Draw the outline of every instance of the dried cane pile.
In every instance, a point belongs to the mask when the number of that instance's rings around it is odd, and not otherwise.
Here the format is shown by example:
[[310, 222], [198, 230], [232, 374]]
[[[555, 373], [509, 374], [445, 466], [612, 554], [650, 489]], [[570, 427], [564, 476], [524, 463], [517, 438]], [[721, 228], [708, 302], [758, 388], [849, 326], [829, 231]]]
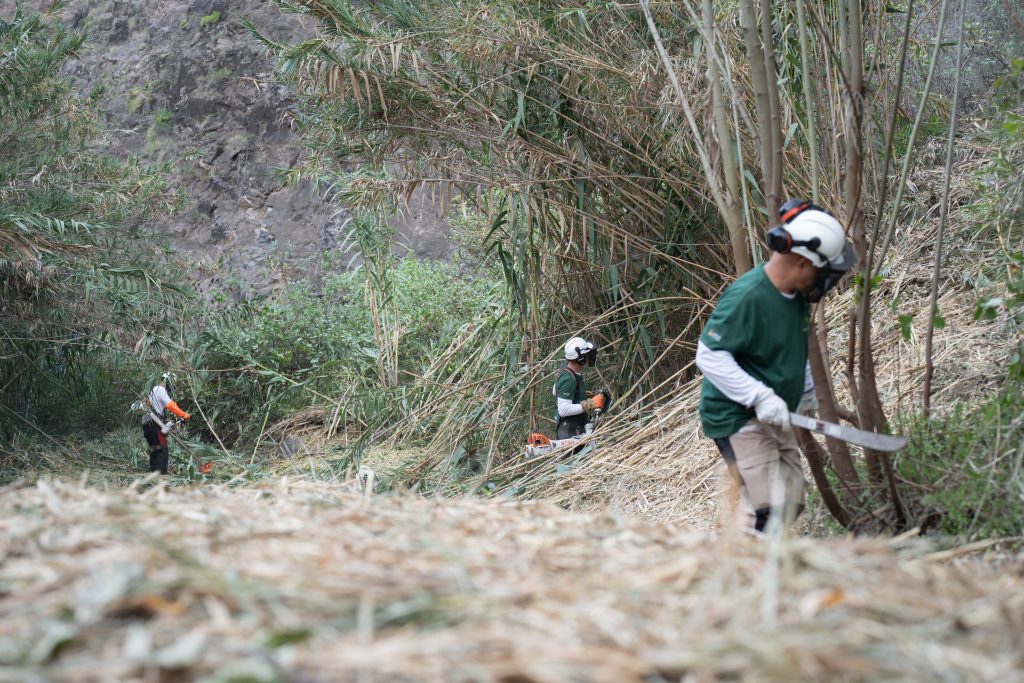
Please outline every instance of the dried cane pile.
[[606, 681], [989, 680], [1024, 680], [1024, 587], [1020, 577], [962, 557], [959, 564], [904, 542], [793, 539], [778, 544], [570, 513], [543, 504], [360, 496], [351, 484], [281, 480], [260, 487], [96, 490], [77, 484], [45, 481], [0, 493], [0, 681], [341, 681], [362, 682], [455, 681], [506, 682]]

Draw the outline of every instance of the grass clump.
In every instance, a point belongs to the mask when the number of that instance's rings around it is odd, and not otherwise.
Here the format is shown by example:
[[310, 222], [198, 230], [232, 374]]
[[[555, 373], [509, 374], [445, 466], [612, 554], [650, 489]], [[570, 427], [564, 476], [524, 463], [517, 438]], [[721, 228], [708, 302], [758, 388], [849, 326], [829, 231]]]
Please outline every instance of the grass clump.
[[204, 30], [215, 25], [221, 20], [221, 12], [216, 10], [209, 14], [201, 17], [199, 23], [201, 30]]
[[211, 71], [208, 75], [208, 81], [210, 85], [217, 85], [231, 78], [233, 72], [230, 68], [224, 67], [220, 67]]
[[165, 132], [170, 130], [172, 125], [173, 116], [169, 110], [161, 108], [153, 112], [153, 125], [154, 129], [160, 132]]

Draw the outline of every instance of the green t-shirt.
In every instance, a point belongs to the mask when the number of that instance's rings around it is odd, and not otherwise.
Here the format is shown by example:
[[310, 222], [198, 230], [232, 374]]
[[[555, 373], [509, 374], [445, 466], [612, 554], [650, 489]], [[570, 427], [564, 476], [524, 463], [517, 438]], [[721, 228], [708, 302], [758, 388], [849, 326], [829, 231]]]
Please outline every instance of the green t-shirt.
[[[559, 372], [554, 386], [555, 406], [555, 416], [556, 423], [560, 419], [558, 414], [557, 403], [558, 398], [567, 399], [576, 403], [581, 402], [586, 396], [585, 380], [582, 373], [578, 373], [574, 376], [573, 372], [568, 369], [563, 367]], [[578, 378], [579, 386], [579, 394], [576, 393], [576, 378]], [[573, 416], [565, 419], [578, 419], [578, 416]], [[586, 418], [585, 413], [581, 417]]]
[[[791, 411], [796, 409], [803, 391], [807, 353], [809, 318], [809, 305], [801, 293], [790, 299], [779, 292], [767, 277], [762, 264], [741, 276], [725, 290], [705, 326], [700, 339], [711, 350], [729, 351], [743, 370], [775, 391], [788, 405]], [[754, 416], [754, 411], [727, 398], [705, 377], [702, 383], [700, 409], [703, 430], [709, 438], [729, 437]]]

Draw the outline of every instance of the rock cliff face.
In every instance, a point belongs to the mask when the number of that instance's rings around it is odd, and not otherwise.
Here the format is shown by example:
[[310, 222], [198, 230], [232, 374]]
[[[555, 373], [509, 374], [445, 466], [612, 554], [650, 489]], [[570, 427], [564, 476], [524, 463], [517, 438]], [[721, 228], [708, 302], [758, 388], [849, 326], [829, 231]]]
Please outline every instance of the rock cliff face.
[[[272, 169], [294, 166], [304, 151], [301, 142], [288, 126], [288, 90], [274, 81], [272, 60], [238, 21], [244, 16], [274, 39], [287, 40], [311, 33], [295, 18], [284, 14], [266, 0], [72, 0], [61, 15], [70, 26], [87, 31], [90, 38], [80, 60], [69, 65], [68, 72], [85, 92], [103, 86], [111, 131], [110, 152], [119, 155], [134, 154], [151, 163], [171, 162], [171, 184], [186, 196], [182, 211], [153, 228], [193, 263], [198, 289], [238, 291], [232, 284], [245, 282], [261, 290], [302, 274], [318, 279], [326, 255], [337, 254], [335, 262], [346, 263], [343, 225], [348, 215], [343, 208], [323, 202], [310, 187], [283, 189], [271, 176]], [[441, 258], [450, 253], [443, 222], [414, 197], [412, 213], [396, 223], [396, 251], [414, 250], [420, 257]], [[0, 16], [8, 19], [14, 14], [15, 0], [0, 0]], [[37, 0], [22, 3], [28, 9], [44, 8], [49, 2]]]

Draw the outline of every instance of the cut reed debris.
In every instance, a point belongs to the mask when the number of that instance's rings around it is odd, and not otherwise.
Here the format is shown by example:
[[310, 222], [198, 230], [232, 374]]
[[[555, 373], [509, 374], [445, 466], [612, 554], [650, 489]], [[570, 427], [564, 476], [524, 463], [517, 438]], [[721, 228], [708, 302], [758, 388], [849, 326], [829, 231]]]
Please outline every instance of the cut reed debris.
[[[435, 501], [414, 497], [362, 497], [353, 484], [282, 478], [274, 484], [246, 487], [90, 489], [72, 483], [48, 482], [0, 491], [0, 680], [151, 681], [568, 681], [751, 680], [1020, 680], [1024, 673], [1024, 587], [1018, 574], [996, 571], [969, 554], [941, 562], [915, 541], [789, 539], [783, 542], [775, 572], [767, 572], [767, 546], [757, 539], [696, 533], [679, 527], [643, 526], [614, 517], [572, 514], [551, 505], [466, 499]], [[766, 591], [781, 596], [772, 614], [758, 608]]]

